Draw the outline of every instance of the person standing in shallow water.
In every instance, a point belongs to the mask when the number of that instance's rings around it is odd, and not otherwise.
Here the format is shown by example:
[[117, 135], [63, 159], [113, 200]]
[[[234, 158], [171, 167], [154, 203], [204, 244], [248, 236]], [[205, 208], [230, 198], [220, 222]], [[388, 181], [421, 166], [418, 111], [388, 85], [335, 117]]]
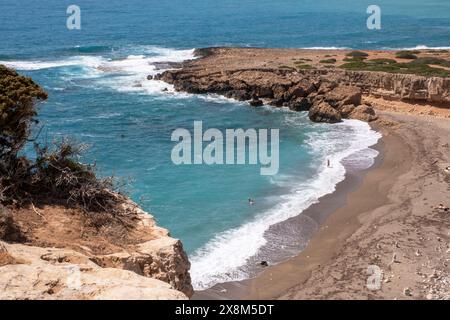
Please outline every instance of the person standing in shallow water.
[[330, 168], [331, 166], [330, 161], [331, 160], [327, 159], [327, 167]]

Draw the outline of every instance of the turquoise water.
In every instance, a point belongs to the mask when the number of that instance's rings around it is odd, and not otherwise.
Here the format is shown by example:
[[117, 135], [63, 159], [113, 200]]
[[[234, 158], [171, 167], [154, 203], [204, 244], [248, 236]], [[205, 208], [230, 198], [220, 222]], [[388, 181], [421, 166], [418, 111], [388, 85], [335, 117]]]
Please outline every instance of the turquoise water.
[[[171, 86], [155, 81], [147, 81], [145, 76], [159, 72], [152, 63], [168, 61], [181, 61], [192, 58], [192, 48], [221, 45], [271, 47], [343, 47], [377, 49], [424, 46], [445, 47], [450, 45], [450, 3], [446, 1], [377, 1], [382, 10], [382, 31], [370, 31], [365, 28], [367, 1], [267, 1], [202, 1], [198, 0], [146, 1], [75, 1], [82, 11], [82, 31], [70, 31], [65, 28], [66, 7], [74, 1], [53, 0], [44, 2], [3, 0], [0, 4], [0, 60], [26, 74], [31, 76], [48, 90], [50, 98], [40, 109], [40, 120], [45, 126], [40, 139], [51, 141], [70, 136], [91, 146], [85, 157], [85, 161], [95, 161], [101, 175], [113, 174], [132, 180], [127, 190], [133, 199], [154, 215], [160, 225], [169, 229], [172, 235], [181, 239], [191, 259], [194, 284], [196, 288], [208, 287], [219, 281], [245, 278], [247, 274], [242, 267], [268, 242], [265, 233], [269, 226], [296, 215], [323, 195], [333, 191], [336, 184], [344, 178], [345, 170], [341, 163], [344, 158], [367, 167], [377, 153], [367, 148], [376, 142], [379, 136], [362, 123], [355, 120], [332, 126], [309, 123], [306, 114], [271, 108], [250, 108], [246, 105], [215, 96], [195, 96], [173, 92]], [[171, 131], [180, 127], [192, 130], [194, 120], [202, 120], [204, 128], [280, 128], [280, 172], [275, 176], [260, 176], [258, 166], [175, 166], [169, 158], [174, 143], [170, 141]], [[325, 168], [326, 159], [332, 159], [333, 168]], [[249, 196], [257, 201], [253, 207], [246, 202]]]

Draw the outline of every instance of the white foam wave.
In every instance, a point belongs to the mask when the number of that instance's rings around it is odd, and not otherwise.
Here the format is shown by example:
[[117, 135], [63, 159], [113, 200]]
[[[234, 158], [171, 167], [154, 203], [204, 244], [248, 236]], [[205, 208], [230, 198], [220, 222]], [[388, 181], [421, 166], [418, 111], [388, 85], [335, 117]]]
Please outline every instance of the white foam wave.
[[[282, 201], [272, 209], [259, 215], [253, 220], [237, 228], [219, 234], [205, 245], [199, 249], [190, 257], [191, 265], [191, 275], [194, 288], [198, 290], [208, 288], [218, 283], [229, 281], [242, 280], [249, 277], [243, 267], [251, 257], [257, 254], [258, 250], [266, 244], [264, 233], [270, 226], [296, 216], [313, 204], [322, 196], [334, 192], [337, 184], [345, 178], [345, 169], [342, 163], [344, 159], [356, 154], [367, 166], [372, 164], [374, 158], [378, 153], [374, 150], [368, 148], [376, 143], [382, 135], [370, 129], [369, 124], [354, 120], [347, 120], [325, 131], [310, 133], [308, 143], [316, 159], [320, 159], [321, 164], [318, 169], [317, 175], [311, 180], [300, 183], [293, 188], [291, 193], [282, 197]], [[325, 164], [328, 158], [333, 165], [329, 169]], [[343, 135], [347, 139], [342, 139]]]
[[0, 61], [0, 64], [6, 65], [8, 67], [13, 68], [19, 70], [28, 71], [46, 69], [59, 67], [66, 66], [75, 65], [71, 62], [67, 61], [56, 61], [52, 62], [38, 61]]
[[152, 56], [142, 55], [130, 55], [124, 59], [105, 61], [99, 68], [104, 72], [113, 76], [112, 77], [101, 79], [98, 83], [112, 88], [118, 91], [125, 92], [139, 92], [149, 94], [159, 94], [162, 92], [174, 93], [173, 86], [158, 80], [146, 80], [149, 75], [153, 76], [166, 69], [170, 69], [170, 63], [163, 69], [155, 66], [155, 64], [168, 62], [169, 63], [180, 62], [191, 59], [194, 59], [193, 50], [178, 50], [154, 47], [146, 51], [153, 54]]
[[414, 47], [396, 48], [388, 48], [386, 49], [393, 50], [449, 50], [450, 48], [450, 46], [434, 46], [436, 47], [430, 46], [432, 47], [425, 45], [418, 45]]
[[306, 47], [301, 49], [321, 50], [343, 50], [350, 49], [352, 48], [344, 47], [328, 46], [330, 47], [323, 46], [325, 47], [319, 46], [314, 46], [312, 47]]
[[27, 71], [76, 66], [81, 67], [81, 70], [74, 70], [60, 69], [60, 76], [62, 80], [71, 81], [75, 79], [95, 79], [94, 86], [105, 86], [118, 91], [129, 92], [140, 92], [150, 94], [165, 92], [170, 92], [175, 93], [173, 87], [161, 81], [153, 80], [147, 80], [147, 76], [151, 75], [153, 76], [160, 72], [171, 68], [170, 63], [177, 63], [194, 58], [194, 49], [188, 50], [180, 50], [150, 46], [138, 50], [144, 54], [134, 55], [128, 55], [126, 58], [116, 59], [100, 56], [74, 56], [63, 60], [49, 61], [43, 61], [39, 60], [31, 61], [0, 61], [0, 64], [4, 64], [15, 69]]
[[70, 66], [80, 66], [94, 68], [99, 66], [102, 59], [98, 57], [90, 56], [75, 56], [69, 58], [65, 60], [47, 61], [38, 60], [32, 61], [0, 61], [0, 63], [12, 68], [19, 70], [28, 71], [40, 70], [45, 69], [58, 68]]

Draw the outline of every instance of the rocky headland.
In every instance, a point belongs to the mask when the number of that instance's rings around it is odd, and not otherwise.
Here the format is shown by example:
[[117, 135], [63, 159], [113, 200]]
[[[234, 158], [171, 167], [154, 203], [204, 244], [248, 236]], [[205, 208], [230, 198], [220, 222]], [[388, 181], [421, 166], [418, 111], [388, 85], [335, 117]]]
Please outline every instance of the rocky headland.
[[[183, 63], [178, 68], [161, 73], [154, 78], [174, 85], [175, 90], [196, 94], [214, 93], [241, 101], [247, 101], [252, 108], [266, 104], [276, 107], [286, 107], [295, 111], [308, 111], [311, 121], [333, 123], [349, 118], [371, 122], [372, 127], [384, 135], [376, 149], [381, 152], [373, 168], [362, 174], [349, 172], [346, 180], [337, 186], [337, 191], [320, 199], [318, 203], [305, 210], [301, 215], [330, 214], [308, 245], [299, 255], [281, 264], [267, 267], [257, 278], [239, 282], [223, 283], [194, 295], [194, 299], [427, 299], [449, 299], [449, 271], [450, 237], [448, 191], [450, 175], [448, 171], [450, 102], [450, 55], [448, 50], [418, 50], [413, 52], [230, 48], [209, 48], [196, 51], [197, 59]], [[370, 266], [375, 266], [380, 271], [379, 286], [375, 289], [368, 286]]]
[[[197, 59], [183, 63], [179, 69], [169, 70], [155, 76], [154, 80], [161, 80], [174, 85], [175, 90], [197, 94], [214, 93], [241, 101], [248, 101], [250, 105], [255, 107], [267, 104], [277, 107], [285, 107], [297, 111], [308, 111], [311, 121], [334, 123], [347, 118], [357, 119], [369, 122], [378, 119], [373, 104], [373, 99], [404, 102], [409, 104], [428, 105], [440, 108], [450, 106], [450, 77], [444, 77], [450, 69], [446, 64], [449, 54], [444, 52], [437, 53], [424, 51], [417, 53], [416, 60], [411, 62], [392, 51], [369, 51], [281, 49], [223, 48], [196, 49]], [[362, 70], [355, 70], [358, 65]]]

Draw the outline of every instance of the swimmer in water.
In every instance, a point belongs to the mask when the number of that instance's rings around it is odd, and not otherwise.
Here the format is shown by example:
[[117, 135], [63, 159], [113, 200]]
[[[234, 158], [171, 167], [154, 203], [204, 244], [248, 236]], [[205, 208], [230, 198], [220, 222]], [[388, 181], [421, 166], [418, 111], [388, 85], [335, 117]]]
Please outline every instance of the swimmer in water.
[[253, 205], [255, 202], [253, 199], [249, 198], [248, 201], [249, 205]]

